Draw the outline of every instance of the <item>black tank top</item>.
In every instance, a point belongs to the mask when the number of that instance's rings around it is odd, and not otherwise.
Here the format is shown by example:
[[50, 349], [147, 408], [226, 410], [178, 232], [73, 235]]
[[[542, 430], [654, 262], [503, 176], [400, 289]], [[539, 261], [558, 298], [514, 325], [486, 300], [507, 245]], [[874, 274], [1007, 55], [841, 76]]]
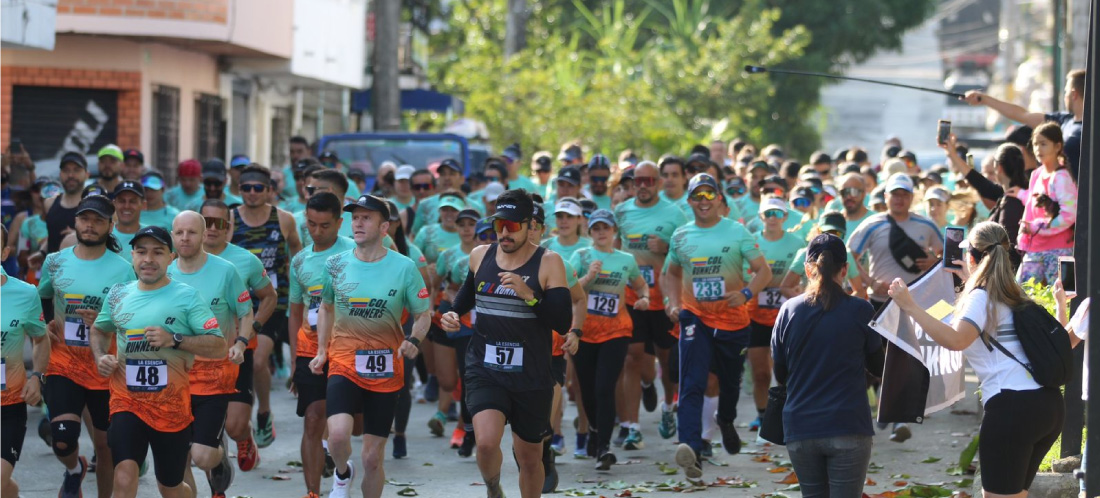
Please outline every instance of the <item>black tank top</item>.
[[[509, 289], [501, 286], [499, 273], [503, 271], [496, 263], [497, 244], [491, 244], [475, 276], [476, 325], [466, 354], [467, 371], [491, 380], [496, 384], [509, 390], [518, 392], [550, 388], [555, 384], [550, 369], [552, 351], [552, 331], [548, 325], [538, 320], [533, 309]], [[542, 294], [538, 276], [544, 249], [539, 247], [525, 264], [511, 272], [525, 278], [528, 286], [538, 295]]]
[[276, 311], [287, 311], [289, 290], [288, 272], [289, 268], [289, 249], [286, 239], [281, 231], [277, 209], [272, 205], [269, 217], [263, 225], [253, 227], [246, 224], [241, 216], [238, 208], [233, 210], [234, 216], [234, 231], [231, 242], [249, 251], [259, 257], [269, 277], [273, 276], [278, 299]]
[[67, 228], [74, 228], [77, 206], [70, 208], [65, 208], [62, 204], [63, 195], [59, 195], [53, 203], [46, 214], [45, 219], [48, 232], [47, 249], [46, 253], [53, 253], [58, 251], [61, 243], [64, 236], [61, 232]]

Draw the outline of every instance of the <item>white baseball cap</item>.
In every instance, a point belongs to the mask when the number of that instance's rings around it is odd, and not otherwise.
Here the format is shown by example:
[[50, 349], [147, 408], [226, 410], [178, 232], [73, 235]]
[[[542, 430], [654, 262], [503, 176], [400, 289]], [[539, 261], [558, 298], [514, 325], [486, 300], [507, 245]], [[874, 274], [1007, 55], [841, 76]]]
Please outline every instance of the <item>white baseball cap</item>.
[[789, 207], [787, 202], [780, 198], [776, 197], [770, 197], [763, 200], [760, 204], [758, 213], [762, 214], [770, 210], [777, 209], [787, 213], [789, 212]]
[[890, 192], [898, 189], [902, 189], [912, 193], [914, 190], [914, 185], [910, 175], [903, 173], [895, 173], [887, 180], [885, 187], [885, 192]]
[[934, 199], [940, 200], [942, 202], [946, 203], [950, 201], [951, 197], [950, 192], [946, 189], [940, 186], [936, 186], [929, 189], [925, 192], [925, 200]]
[[560, 201], [556, 204], [554, 213], [565, 213], [574, 216], [583, 216], [583, 209], [578, 202], [571, 198], [567, 198]]
[[405, 164], [396, 169], [394, 180], [410, 180], [416, 170], [416, 168], [410, 165]]
[[490, 182], [484, 189], [483, 199], [487, 201], [492, 202], [496, 201], [499, 196], [505, 191], [504, 187], [501, 183], [497, 182]]

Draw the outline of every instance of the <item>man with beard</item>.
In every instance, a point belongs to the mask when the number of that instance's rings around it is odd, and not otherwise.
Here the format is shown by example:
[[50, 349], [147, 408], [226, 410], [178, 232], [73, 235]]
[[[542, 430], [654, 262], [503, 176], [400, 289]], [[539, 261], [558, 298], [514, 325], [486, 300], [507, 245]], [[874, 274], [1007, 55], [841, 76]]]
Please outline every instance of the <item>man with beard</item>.
[[46, 249], [38, 254], [39, 262], [47, 254], [57, 252], [65, 235], [73, 231], [77, 206], [81, 202], [84, 183], [88, 178], [87, 164], [83, 155], [76, 152], [70, 152], [63, 155], [60, 162], [59, 178], [64, 190], [62, 195], [44, 200], [45, 219], [48, 234]]
[[572, 299], [566, 284], [565, 266], [559, 255], [527, 241], [534, 211], [532, 199], [522, 190], [510, 190], [500, 196], [493, 221], [499, 242], [471, 250], [468, 274], [454, 301], [453, 310], [443, 315], [440, 326], [451, 334], [460, 330], [460, 316], [477, 307], [476, 331], [467, 349], [464, 387], [475, 431], [478, 464], [489, 498], [503, 497], [500, 481], [502, 454], [500, 446], [505, 424], [512, 424], [514, 457], [519, 465], [521, 497], [528, 498], [540, 497], [544, 481], [543, 440], [551, 434], [550, 416], [555, 381], [551, 366], [554, 332], [569, 333], [572, 319]]
[[307, 139], [301, 136], [294, 136], [289, 139], [288, 146], [288, 154], [289, 160], [288, 164], [284, 169], [284, 176], [287, 180], [282, 193], [285, 198], [291, 198], [298, 192], [297, 187], [297, 178], [293, 176], [294, 170], [302, 160], [310, 159], [312, 155], [309, 142]]
[[676, 421], [673, 408], [676, 386], [671, 377], [670, 350], [677, 342], [672, 333], [673, 324], [664, 312], [663, 295], [657, 278], [667, 254], [672, 235], [678, 227], [687, 223], [687, 218], [678, 207], [659, 197], [661, 179], [657, 165], [646, 160], [634, 168], [635, 198], [616, 207], [615, 214], [619, 225], [622, 249], [635, 257], [642, 275], [649, 286], [650, 299], [648, 309], [639, 311], [632, 308], [638, 296], [630, 288], [626, 292], [626, 305], [633, 322], [633, 336], [629, 346], [622, 379], [623, 412], [619, 414], [621, 443], [626, 451], [645, 448], [638, 416], [639, 401], [643, 401], [647, 411], [655, 411], [658, 400], [655, 386], [654, 353], [660, 361], [665, 399], [661, 406], [662, 416], [658, 432], [665, 440], [676, 434]]
[[253, 393], [254, 351], [257, 347], [257, 323], [266, 323], [276, 308], [278, 297], [259, 257], [246, 249], [228, 242], [231, 231], [229, 208], [220, 200], [208, 200], [203, 203], [201, 210], [206, 227], [203, 243], [204, 250], [211, 255], [220, 257], [232, 263], [252, 296], [253, 318], [251, 328], [243, 328], [237, 331], [239, 337], [249, 337], [248, 345], [238, 372], [236, 384], [236, 393], [231, 396], [228, 406], [225, 426], [226, 434], [236, 442], [238, 465], [242, 472], [251, 471], [261, 460], [252, 432], [251, 419], [254, 397]]
[[[233, 471], [228, 459], [228, 450], [223, 442], [223, 430], [230, 398], [235, 392], [235, 385], [240, 365], [243, 361], [248, 339], [237, 334], [237, 330], [250, 330], [252, 319], [250, 297], [242, 279], [233, 264], [219, 257], [210, 255], [203, 249], [205, 222], [201, 215], [193, 211], [185, 211], [174, 219], [172, 237], [178, 258], [168, 268], [167, 273], [172, 279], [194, 287], [217, 319], [228, 347], [228, 357], [216, 359], [197, 358], [189, 373], [192, 414], [194, 418], [190, 452], [191, 459], [197, 467], [204, 470], [213, 496], [224, 498], [233, 476]], [[197, 490], [189, 464], [185, 473], [185, 480], [192, 490]]]
[[839, 192], [842, 200], [844, 216], [846, 221], [846, 234], [852, 234], [862, 221], [874, 214], [866, 207], [865, 200], [867, 194], [865, 181], [861, 174], [854, 173], [848, 173], [839, 178], [840, 187]]
[[124, 160], [121, 167], [121, 175], [124, 180], [139, 181], [145, 172], [144, 157], [143, 153], [136, 149], [131, 148], [126, 150], [123, 155], [125, 159]]
[[193, 158], [180, 162], [177, 171], [177, 184], [163, 193], [164, 201], [169, 205], [179, 210], [191, 210], [196, 211], [200, 208], [205, 192], [201, 187], [202, 179], [202, 164]]
[[131, 242], [138, 280], [112, 286], [91, 330], [91, 344], [99, 376], [109, 378], [111, 401], [111, 424], [108, 437], [115, 467], [113, 479], [115, 491], [121, 496], [137, 496], [138, 472], [151, 447], [158, 487], [162, 496], [183, 498], [193, 496], [190, 487], [183, 482], [192, 435], [191, 399], [188, 374], [197, 356], [213, 359], [226, 358], [227, 348], [218, 321], [198, 291], [192, 287], [167, 277], [167, 270], [173, 258], [171, 236], [164, 228], [150, 226], [141, 230]]
[[674, 156], [669, 156], [661, 159], [658, 164], [659, 164], [660, 175], [662, 179], [663, 189], [659, 194], [661, 198], [685, 210], [686, 200], [684, 194], [687, 184], [686, 167], [682, 158]]
[[[135, 181], [126, 180], [119, 183], [113, 194], [113, 202], [117, 220], [112, 233], [119, 242], [120, 246], [128, 247], [131, 240], [142, 226], [140, 221], [145, 202], [145, 190], [141, 184]], [[128, 263], [132, 261], [132, 252], [124, 250], [120, 254]]]
[[602, 154], [595, 154], [589, 162], [588, 166], [589, 174], [589, 186], [591, 194], [590, 198], [595, 202], [600, 209], [611, 210], [611, 198], [608, 194], [608, 183], [610, 179], [611, 171], [609, 158]]
[[124, 158], [122, 151], [117, 145], [109, 144], [100, 149], [97, 154], [98, 164], [98, 178], [95, 182], [108, 192], [112, 192], [117, 185], [122, 179], [120, 174]]
[[53, 451], [66, 468], [59, 497], [79, 497], [81, 485], [89, 464], [78, 452], [82, 413], [88, 409], [95, 430], [91, 433], [97, 457], [96, 473], [99, 496], [108, 496], [112, 494], [113, 459], [108, 445], [109, 407], [108, 379], [98, 375], [90, 344], [92, 323], [112, 285], [133, 280], [135, 276], [132, 268], [118, 253], [120, 247], [111, 234], [114, 208], [109, 199], [100, 195], [90, 195], [81, 201], [76, 210], [76, 245], [46, 256], [37, 293], [43, 302], [51, 339], [51, 359], [47, 371], [45, 398], [50, 416]]
[[273, 443], [276, 437], [270, 408], [271, 372], [268, 367], [269, 357], [276, 345], [287, 342], [287, 312], [289, 288], [289, 265], [291, 257], [301, 250], [301, 243], [292, 215], [267, 202], [270, 185], [270, 174], [267, 168], [259, 165], [248, 165], [240, 171], [240, 189], [245, 203], [233, 210], [233, 242], [259, 256], [278, 296], [278, 300], [275, 311], [266, 322], [255, 321], [253, 326], [259, 333], [259, 342], [254, 359], [254, 384], [258, 400], [257, 425], [254, 431], [258, 447], [264, 448]]
[[204, 200], [220, 200], [230, 207], [234, 207], [244, 203], [240, 197], [228, 193], [225, 187], [227, 179], [227, 174], [224, 162], [216, 157], [207, 161], [203, 164], [202, 173], [204, 192]]

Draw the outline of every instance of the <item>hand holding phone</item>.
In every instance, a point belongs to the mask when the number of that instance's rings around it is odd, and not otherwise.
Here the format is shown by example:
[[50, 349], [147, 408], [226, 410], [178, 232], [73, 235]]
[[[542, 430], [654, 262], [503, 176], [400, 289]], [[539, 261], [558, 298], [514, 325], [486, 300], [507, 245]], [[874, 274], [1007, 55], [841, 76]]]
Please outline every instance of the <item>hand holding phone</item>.
[[955, 261], [961, 262], [963, 258], [961, 244], [964, 238], [964, 228], [949, 226], [944, 228], [944, 241], [943, 262], [945, 268], [957, 269], [961, 269], [961, 264], [956, 264]]
[[1075, 266], [1075, 261], [1074, 257], [1068, 256], [1059, 257], [1059, 277], [1061, 281], [1065, 292], [1067, 296], [1072, 297], [1076, 295]]
[[938, 120], [937, 137], [937, 143], [942, 146], [947, 144], [948, 138], [951, 133], [951, 121], [945, 120]]

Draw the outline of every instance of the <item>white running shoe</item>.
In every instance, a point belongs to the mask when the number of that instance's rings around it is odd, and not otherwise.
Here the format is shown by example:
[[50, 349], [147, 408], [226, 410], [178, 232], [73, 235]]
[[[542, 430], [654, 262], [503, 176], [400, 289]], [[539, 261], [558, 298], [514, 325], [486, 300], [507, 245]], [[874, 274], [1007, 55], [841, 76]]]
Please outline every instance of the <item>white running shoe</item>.
[[346, 479], [340, 479], [334, 472], [332, 490], [330, 491], [329, 498], [347, 498], [355, 477], [356, 469], [352, 460], [348, 460], [349, 477]]

